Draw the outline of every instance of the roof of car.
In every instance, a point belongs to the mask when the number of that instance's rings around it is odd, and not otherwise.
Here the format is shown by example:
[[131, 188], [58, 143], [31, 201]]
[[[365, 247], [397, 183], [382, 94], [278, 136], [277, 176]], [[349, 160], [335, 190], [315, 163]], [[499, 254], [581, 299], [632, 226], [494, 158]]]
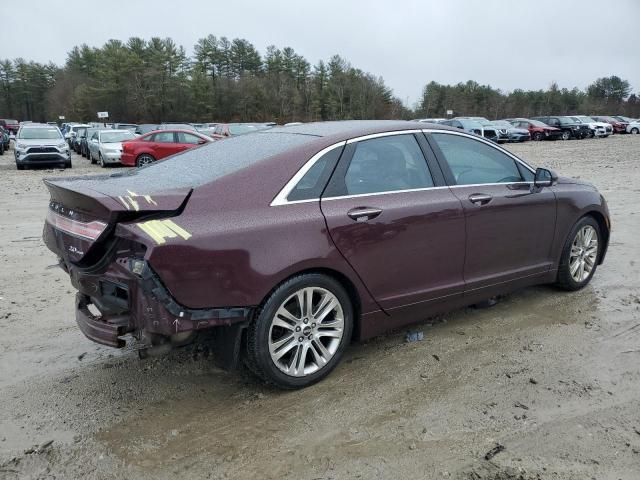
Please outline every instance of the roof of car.
[[[397, 120], [350, 120], [346, 121], [336, 121], [307, 123], [299, 125], [276, 127], [258, 132], [260, 134], [267, 134], [282, 133], [304, 135], [320, 137], [339, 136], [346, 138], [361, 136], [389, 131], [416, 129], [424, 129], [428, 124], [421, 122]], [[444, 129], [448, 129], [448, 127], [438, 124], [432, 124], [435, 128]]]

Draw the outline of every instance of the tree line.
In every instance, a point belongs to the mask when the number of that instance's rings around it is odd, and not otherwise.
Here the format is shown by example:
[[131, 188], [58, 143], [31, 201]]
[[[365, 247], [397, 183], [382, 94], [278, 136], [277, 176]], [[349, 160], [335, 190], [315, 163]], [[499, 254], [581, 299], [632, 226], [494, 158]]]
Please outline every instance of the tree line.
[[82, 45], [74, 47], [68, 54], [64, 65], [44, 64], [19, 58], [0, 60], [0, 116], [35, 121], [53, 121], [63, 114], [68, 120], [87, 121], [95, 120], [97, 111], [108, 111], [112, 121], [155, 123], [165, 121], [273, 121], [279, 122], [357, 119], [407, 119], [417, 117], [443, 117], [449, 109], [460, 115], [479, 115], [494, 118], [550, 114], [593, 113], [617, 113], [640, 117], [640, 101], [630, 90], [629, 83], [615, 76], [598, 79], [585, 90], [560, 88], [554, 83], [547, 90], [527, 91], [517, 89], [507, 93], [473, 81], [450, 86], [431, 82], [424, 87], [422, 97], [414, 109], [406, 108], [381, 78], [357, 68], [338, 55], [312, 64], [290, 47], [280, 48], [269, 46], [263, 55], [248, 41], [210, 35], [197, 41], [191, 55], [169, 38], [131, 38], [126, 42], [112, 39], [99, 48]]

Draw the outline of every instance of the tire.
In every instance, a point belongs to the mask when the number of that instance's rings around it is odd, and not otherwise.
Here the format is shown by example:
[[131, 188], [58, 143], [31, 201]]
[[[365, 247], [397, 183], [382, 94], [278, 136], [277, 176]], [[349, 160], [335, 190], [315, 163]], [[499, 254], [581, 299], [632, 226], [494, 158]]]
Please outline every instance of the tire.
[[151, 163], [157, 160], [151, 155], [149, 154], [141, 154], [136, 160], [136, 167], [140, 167]]
[[71, 160], [67, 160], [64, 165], [64, 168], [72, 168], [72, 164]]
[[[592, 216], [585, 216], [578, 221], [572, 229], [564, 245], [558, 271], [556, 285], [565, 290], [572, 291], [581, 289], [589, 283], [595, 273], [601, 253], [602, 245], [602, 236], [598, 222]], [[591, 239], [588, 245], [584, 242], [590, 238], [585, 233], [590, 231]], [[573, 274], [572, 271], [575, 267], [577, 262], [577, 269]], [[595, 238], [595, 245], [592, 243]]]
[[571, 137], [571, 132], [564, 130], [562, 133], [561, 139], [565, 141], [570, 139]]
[[[331, 277], [321, 274], [312, 273], [294, 276], [276, 288], [261, 305], [247, 328], [245, 362], [249, 370], [266, 382], [284, 389], [302, 388], [314, 384], [328, 375], [339, 362], [350, 341], [353, 325], [353, 310], [352, 303], [346, 291], [339, 282]], [[308, 305], [308, 292], [311, 292], [310, 310], [300, 305]], [[320, 321], [316, 320], [319, 312], [325, 312]], [[277, 312], [285, 312], [286, 316], [280, 315], [276, 316]], [[322, 308], [323, 303], [326, 307], [333, 305], [332, 309]]]
[[533, 138], [534, 141], [540, 141], [544, 140], [544, 134], [541, 132], [535, 132]]
[[637, 128], [635, 127], [630, 130], [631, 135], [632, 134], [639, 134], [640, 132], [640, 130]]
[[100, 152], [99, 155], [99, 164], [101, 168], [106, 168], [106, 165], [102, 156]]
[[595, 132], [591, 130], [590, 131], [588, 135], [588, 136], [586, 137], [591, 139], [595, 137]]

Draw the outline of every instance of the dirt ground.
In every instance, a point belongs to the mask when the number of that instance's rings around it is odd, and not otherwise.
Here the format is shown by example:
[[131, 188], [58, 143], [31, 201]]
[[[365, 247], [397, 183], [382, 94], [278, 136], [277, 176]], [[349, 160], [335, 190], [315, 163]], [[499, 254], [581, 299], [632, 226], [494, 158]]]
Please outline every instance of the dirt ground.
[[[48, 198], [42, 177], [97, 172], [101, 169], [76, 155], [72, 171], [44, 170], [17, 172], [11, 151], [0, 159], [0, 478], [167, 479], [171, 478], [412, 479], [640, 479], [640, 232], [640, 136], [614, 136], [606, 139], [560, 142], [532, 142], [507, 147], [537, 166], [548, 166], [565, 175], [582, 177], [595, 183], [608, 200], [614, 225], [609, 254], [587, 289], [570, 294], [547, 287], [530, 288], [508, 296], [492, 309], [463, 309], [414, 327], [425, 333], [422, 342], [404, 343], [404, 330], [350, 348], [342, 364], [324, 381], [303, 391], [283, 392], [265, 387], [245, 373], [225, 373], [213, 365], [204, 341], [155, 359], [139, 360], [135, 349], [112, 350], [85, 339], [74, 322], [73, 289], [40, 238]], [[498, 445], [505, 447], [488, 461], [483, 457]]]

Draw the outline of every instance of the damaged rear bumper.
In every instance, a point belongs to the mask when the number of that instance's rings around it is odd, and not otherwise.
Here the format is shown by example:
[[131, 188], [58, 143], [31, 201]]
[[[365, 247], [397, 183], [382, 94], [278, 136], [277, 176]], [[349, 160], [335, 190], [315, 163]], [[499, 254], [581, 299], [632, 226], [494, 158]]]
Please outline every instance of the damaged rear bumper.
[[[128, 262], [120, 261], [111, 264], [104, 273], [96, 274], [86, 273], [66, 265], [62, 266], [70, 274], [72, 283], [78, 290], [76, 297], [76, 320], [83, 334], [94, 342], [121, 349], [126, 343], [122, 337], [130, 334], [142, 340], [160, 336], [169, 338], [175, 335], [216, 327], [234, 326], [243, 327], [247, 324], [253, 309], [249, 307], [192, 309], [179, 304], [172, 296], [146, 262], [139, 275], [130, 272], [127, 267]], [[92, 313], [91, 304], [93, 309], [97, 314]]]

